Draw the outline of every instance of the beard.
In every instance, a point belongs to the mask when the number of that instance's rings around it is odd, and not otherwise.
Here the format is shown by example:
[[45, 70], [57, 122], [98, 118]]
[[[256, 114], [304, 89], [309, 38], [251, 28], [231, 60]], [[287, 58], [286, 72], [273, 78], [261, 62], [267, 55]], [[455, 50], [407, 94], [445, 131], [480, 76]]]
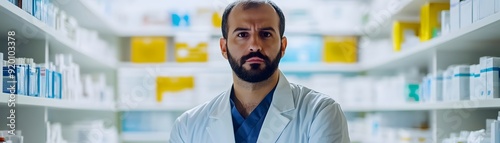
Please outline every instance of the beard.
[[[271, 61], [269, 57], [265, 56], [260, 52], [255, 52], [249, 53], [249, 54], [242, 57], [239, 61], [232, 57], [226, 45], [226, 49], [229, 63], [234, 73], [241, 79], [247, 82], [254, 83], [260, 82], [269, 79], [273, 73], [277, 70], [281, 57], [282, 57], [280, 52], [275, 56], [274, 60]], [[249, 59], [253, 57], [257, 57], [262, 59], [265, 61], [262, 63], [257, 63], [250, 64], [250, 69], [248, 70], [243, 67], [243, 66], [246, 62]], [[260, 68], [261, 64], [265, 64], [263, 69]]]

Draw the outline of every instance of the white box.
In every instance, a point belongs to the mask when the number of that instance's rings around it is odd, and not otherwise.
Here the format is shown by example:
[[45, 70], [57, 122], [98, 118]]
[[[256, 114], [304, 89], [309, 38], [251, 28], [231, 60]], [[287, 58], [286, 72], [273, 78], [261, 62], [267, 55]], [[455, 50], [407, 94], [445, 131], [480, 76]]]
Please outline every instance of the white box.
[[445, 35], [449, 33], [450, 31], [450, 11], [445, 10], [447, 11], [442, 11], [441, 14], [441, 28], [442, 32], [441, 35]]
[[480, 20], [479, 15], [480, 8], [480, 4], [481, 0], [473, 0], [473, 10], [472, 8], [473, 12], [473, 23], [474, 23]]
[[495, 0], [481, 0], [480, 5], [479, 17], [480, 19], [485, 18], [495, 13]]
[[486, 68], [484, 69], [486, 74], [486, 99], [499, 98], [500, 83], [499, 79], [500, 69], [500, 58], [498, 57], [491, 57], [487, 59], [486, 60]]
[[490, 142], [493, 143], [500, 143], [500, 120], [496, 120], [492, 122], [489, 126], [491, 126], [490, 134], [491, 132], [491, 138]]
[[476, 68], [476, 72], [480, 73], [479, 77], [476, 82], [477, 82], [477, 86], [476, 87], [478, 91], [478, 93], [476, 93], [477, 99], [481, 100], [486, 99], [486, 92], [487, 90], [486, 85], [487, 79], [487, 75], [485, 71], [487, 67], [486, 64], [486, 60], [491, 57], [481, 57], [480, 60], [479, 68]]
[[472, 24], [472, 9], [473, 5], [472, 0], [462, 0], [464, 1], [460, 1], [460, 28], [462, 28], [466, 27], [471, 24]]
[[476, 86], [477, 82], [476, 84], [477, 79], [475, 78], [479, 78], [479, 73], [476, 73], [476, 68], [479, 66], [477, 65], [470, 65], [470, 66], [469, 70], [471, 75], [470, 78], [469, 85], [469, 89], [470, 93], [469, 91], [470, 100], [477, 100], [476, 92], [475, 89], [476, 91]]
[[442, 71], [438, 71], [435, 76], [431, 78], [431, 86], [430, 84], [431, 92], [431, 102], [439, 101], [443, 101], [443, 73]]
[[467, 65], [461, 65], [453, 68], [452, 86], [452, 90], [453, 94], [452, 93], [453, 99], [453, 101], [466, 100], [470, 100], [469, 92], [470, 84], [469, 86], [470, 70], [469, 72], [470, 67]]
[[420, 85], [420, 86], [419, 96], [420, 102], [434, 102], [435, 100], [431, 99], [436, 97], [431, 97], [431, 84], [433, 77], [433, 75], [427, 74], [423, 79]]
[[442, 96], [443, 100], [441, 101], [452, 101], [452, 83], [452, 73], [453, 75], [452, 67], [449, 67], [443, 74], [444, 79], [443, 80], [443, 89]]
[[456, 31], [460, 29], [460, 0], [450, 0], [450, 32]]

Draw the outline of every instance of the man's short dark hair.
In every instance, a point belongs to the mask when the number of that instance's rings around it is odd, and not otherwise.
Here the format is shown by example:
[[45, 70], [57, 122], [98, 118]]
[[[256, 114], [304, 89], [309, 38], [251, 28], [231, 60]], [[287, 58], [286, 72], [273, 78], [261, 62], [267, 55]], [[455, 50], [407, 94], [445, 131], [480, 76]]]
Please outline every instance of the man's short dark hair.
[[223, 38], [227, 40], [228, 34], [228, 17], [230, 13], [235, 6], [239, 4], [242, 4], [244, 10], [257, 7], [260, 6], [264, 4], [268, 4], [272, 6], [277, 13], [279, 18], [279, 26], [280, 38], [282, 38], [284, 34], [285, 26], [285, 18], [283, 13], [281, 9], [273, 2], [269, 0], [237, 0], [227, 6], [223, 14], [222, 21], [222, 29], [221, 27]]

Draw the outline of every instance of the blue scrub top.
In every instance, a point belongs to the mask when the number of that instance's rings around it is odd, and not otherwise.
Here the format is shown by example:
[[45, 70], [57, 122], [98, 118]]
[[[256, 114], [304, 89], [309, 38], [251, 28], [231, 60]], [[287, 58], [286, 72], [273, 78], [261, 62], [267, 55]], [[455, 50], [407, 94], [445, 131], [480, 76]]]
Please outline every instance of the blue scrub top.
[[261, 102], [250, 114], [246, 119], [239, 113], [234, 103], [235, 98], [234, 93], [234, 87], [231, 91], [230, 101], [232, 117], [234, 133], [236, 143], [256, 143], [262, 126], [267, 113], [270, 106], [272, 102], [272, 98], [276, 87], [271, 90]]

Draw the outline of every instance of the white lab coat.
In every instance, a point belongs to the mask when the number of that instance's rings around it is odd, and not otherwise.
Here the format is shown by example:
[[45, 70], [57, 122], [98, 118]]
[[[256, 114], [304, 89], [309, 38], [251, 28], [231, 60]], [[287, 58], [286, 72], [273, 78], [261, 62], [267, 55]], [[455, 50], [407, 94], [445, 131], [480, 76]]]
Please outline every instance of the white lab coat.
[[[280, 77], [273, 97], [272, 104], [269, 109], [261, 129], [257, 142], [262, 143], [271, 143], [275, 142], [282, 143], [346, 143], [350, 142], [346, 120], [339, 104], [329, 97], [323, 94], [299, 85], [294, 84], [290, 84], [281, 72]], [[170, 143], [228, 143], [235, 142], [233, 128], [229, 97], [230, 99], [231, 87], [230, 89], [206, 103], [196, 107], [182, 114], [175, 122], [170, 138]]]

